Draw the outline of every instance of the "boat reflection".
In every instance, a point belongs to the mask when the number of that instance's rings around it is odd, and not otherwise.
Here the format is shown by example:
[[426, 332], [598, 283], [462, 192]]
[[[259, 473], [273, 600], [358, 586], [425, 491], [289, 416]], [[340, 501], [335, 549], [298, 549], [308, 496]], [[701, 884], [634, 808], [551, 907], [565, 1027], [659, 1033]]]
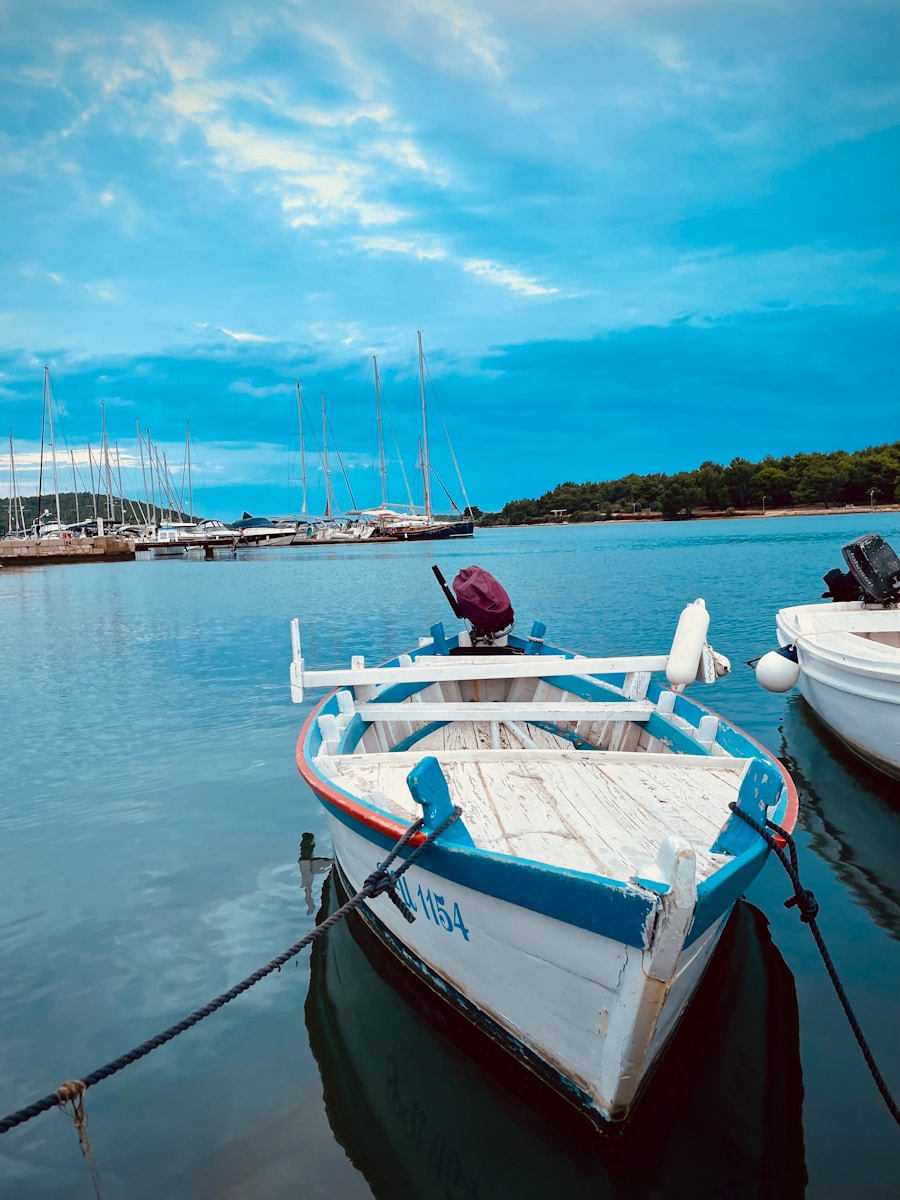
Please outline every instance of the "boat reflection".
[[312, 915], [315, 908], [313, 892], [313, 884], [316, 876], [327, 873], [331, 866], [333, 860], [329, 857], [315, 857], [315, 838], [311, 832], [303, 832], [299, 846], [298, 867], [307, 905], [307, 915]]
[[811, 836], [811, 848], [829, 863], [838, 878], [878, 924], [894, 939], [900, 940], [900, 892], [896, 862], [900, 836], [900, 809], [897, 784], [852, 755], [822, 723], [799, 695], [788, 702], [782, 727], [781, 757], [797, 785], [800, 798], [800, 823]]
[[[805, 1187], [801, 1076], [795, 982], [771, 939], [765, 917], [752, 905], [739, 901], [699, 991], [627, 1128], [620, 1135], [604, 1135], [439, 997], [386, 948], [359, 914], [341, 922], [313, 947], [306, 1020], [332, 1131], [378, 1198], [469, 1200], [564, 1195], [570, 1200], [628, 1195], [629, 1199], [687, 1193], [705, 1197], [801, 1197]], [[334, 872], [324, 885], [320, 922], [346, 898]]]

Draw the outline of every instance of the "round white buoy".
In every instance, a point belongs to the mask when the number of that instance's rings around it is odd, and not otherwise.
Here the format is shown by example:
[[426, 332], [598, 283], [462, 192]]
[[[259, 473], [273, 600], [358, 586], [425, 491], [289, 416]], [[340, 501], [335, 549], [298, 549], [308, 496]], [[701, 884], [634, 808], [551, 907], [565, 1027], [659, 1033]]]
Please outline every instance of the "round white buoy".
[[[775, 651], [771, 651], [760, 658], [756, 666], [756, 677], [761, 686], [766, 690], [773, 693], [783, 693], [795, 686], [800, 676], [800, 667], [795, 657], [791, 657], [785, 652], [788, 648]], [[797, 653], [790, 648], [794, 655]]]

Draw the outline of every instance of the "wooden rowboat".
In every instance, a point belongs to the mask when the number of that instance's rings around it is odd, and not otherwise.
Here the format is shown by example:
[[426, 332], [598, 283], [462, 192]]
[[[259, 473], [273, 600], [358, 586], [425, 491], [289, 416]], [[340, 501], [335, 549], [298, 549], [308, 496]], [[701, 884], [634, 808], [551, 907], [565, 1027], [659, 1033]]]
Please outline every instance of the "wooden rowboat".
[[[766, 859], [769, 846], [728, 807], [733, 803], [760, 823], [768, 817], [790, 832], [797, 817], [797, 791], [777, 760], [745, 734], [681, 692], [694, 677], [711, 682], [728, 666], [704, 641], [709, 618], [702, 600], [686, 607], [668, 655], [588, 658], [547, 645], [539, 622], [528, 637], [473, 628], [450, 634], [438, 623], [414, 650], [373, 669], [355, 657], [348, 669], [309, 671], [303, 662], [298, 622], [293, 622], [292, 698], [302, 703], [307, 688], [337, 688], [311, 711], [296, 748], [299, 771], [327, 810], [338, 870], [347, 889], [355, 893], [415, 821], [424, 816], [424, 830], [413, 835], [400, 860], [459, 807], [462, 813], [399, 880], [398, 891], [415, 918], [410, 924], [386, 895], [366, 902], [367, 913], [386, 942], [444, 997], [598, 1122], [626, 1119], [699, 983], [729, 914]], [[666, 672], [669, 685], [653, 682], [654, 672]]]

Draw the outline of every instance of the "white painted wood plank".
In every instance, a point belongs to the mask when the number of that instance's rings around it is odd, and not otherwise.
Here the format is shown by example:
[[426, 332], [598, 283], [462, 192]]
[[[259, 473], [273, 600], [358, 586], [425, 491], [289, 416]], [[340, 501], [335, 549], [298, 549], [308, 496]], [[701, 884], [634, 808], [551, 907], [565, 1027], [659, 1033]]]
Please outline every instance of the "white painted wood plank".
[[828, 604], [782, 610], [784, 617], [790, 621], [790, 617], [796, 615], [796, 624], [801, 636], [806, 636], [831, 632], [845, 632], [863, 635], [873, 633], [895, 631], [900, 623], [900, 613], [895, 609], [875, 609], [852, 611], [841, 611]]
[[[497, 750], [490, 747], [490, 725], [486, 727], [487, 742], [484, 748], [472, 748], [471, 739], [466, 746], [458, 748], [442, 748], [443, 743], [438, 742], [439, 736], [453, 730], [457, 741], [463, 738], [462, 722], [428, 734], [410, 750], [368, 755], [377, 764], [383, 759], [409, 770], [428, 754], [432, 754], [441, 761], [460, 761], [513, 762], [520, 759], [537, 760], [556, 759], [560, 752], [566, 751], [569, 757], [589, 761], [597, 760], [607, 767], [614, 763], [632, 764], [658, 768], [662, 777], [674, 767], [679, 771], [689, 770], [742, 772], [752, 759], [696, 755], [682, 755], [669, 752], [656, 753], [644, 752], [618, 752], [579, 750], [566, 741], [553, 749], [525, 751], [513, 746]], [[357, 763], [359, 755], [334, 756], [338, 765], [346, 758], [352, 758]], [[542, 730], [534, 730], [535, 735], [545, 734], [549, 739], [555, 736]]]
[[502, 702], [474, 702], [466, 704], [448, 703], [444, 704], [423, 702], [414, 706], [408, 703], [376, 703], [360, 705], [356, 710], [365, 722], [414, 720], [419, 721], [445, 720], [450, 721], [489, 721], [494, 720], [572, 722], [600, 717], [628, 721], [647, 721], [655, 711], [653, 704], [602, 702], [594, 703], [576, 700], [567, 702], [536, 702], [513, 704]]
[[393, 684], [421, 680], [423, 676], [437, 680], [499, 680], [561, 675], [587, 676], [591, 675], [662, 671], [666, 669], [668, 656], [577, 657], [572, 659], [554, 655], [526, 655], [486, 657], [441, 656], [418, 656], [406, 667], [337, 668], [329, 670], [302, 670], [302, 684], [304, 688], [334, 687], [361, 684]]

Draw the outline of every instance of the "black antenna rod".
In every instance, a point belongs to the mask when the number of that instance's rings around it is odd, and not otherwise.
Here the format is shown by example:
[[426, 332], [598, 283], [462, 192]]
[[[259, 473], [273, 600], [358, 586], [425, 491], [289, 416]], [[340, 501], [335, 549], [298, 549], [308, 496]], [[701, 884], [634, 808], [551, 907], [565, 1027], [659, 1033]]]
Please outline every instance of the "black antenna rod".
[[440, 569], [437, 565], [433, 565], [432, 570], [448, 601], [456, 617], [461, 620], [464, 619], [456, 599]]

